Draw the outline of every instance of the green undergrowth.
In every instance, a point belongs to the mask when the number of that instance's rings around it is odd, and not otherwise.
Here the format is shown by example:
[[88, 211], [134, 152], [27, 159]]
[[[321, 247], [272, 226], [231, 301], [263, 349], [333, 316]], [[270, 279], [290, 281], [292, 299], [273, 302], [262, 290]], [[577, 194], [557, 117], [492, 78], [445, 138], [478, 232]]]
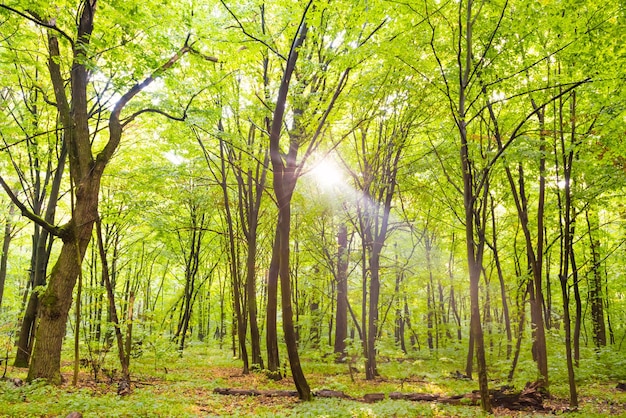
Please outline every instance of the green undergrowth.
[[[384, 393], [387, 399], [371, 405], [357, 400], [317, 399], [311, 402], [301, 402], [294, 398], [216, 395], [212, 391], [218, 387], [266, 390], [294, 390], [290, 376], [277, 382], [269, 379], [261, 371], [242, 376], [240, 361], [232, 357], [232, 352], [193, 344], [181, 356], [175, 352], [167, 353], [147, 350], [132, 363], [133, 393], [129, 396], [117, 396], [113, 357], [104, 365], [114, 381], [102, 373], [99, 382], [95, 382], [88, 368], [81, 369], [78, 388], [66, 383], [58, 388], [38, 381], [18, 387], [11, 381], [0, 381], [0, 417], [64, 417], [72, 411], [82, 412], [84, 417], [211, 417], [218, 416], [251, 417], [461, 417], [487, 416], [477, 406], [391, 400], [387, 397], [392, 392], [413, 392], [437, 394], [447, 396], [469, 393], [477, 388], [477, 382], [459, 378], [457, 370], [462, 367], [462, 353], [453, 351], [424, 354], [413, 358], [381, 356], [379, 365], [380, 377], [372, 382], [365, 380], [362, 363], [336, 364], [329, 357], [303, 354], [303, 366], [312, 390], [329, 389], [341, 391], [357, 399], [368, 393]], [[611, 370], [609, 353], [599, 353], [594, 360], [580, 365], [577, 376], [581, 405], [577, 412], [567, 412], [566, 417], [626, 416], [626, 393], [615, 390], [615, 385], [625, 371]], [[562, 367], [556, 367], [557, 357], [551, 367], [553, 400], [548, 401], [557, 415], [566, 413], [568, 389]], [[518, 390], [535, 377], [533, 361], [523, 358], [520, 362], [518, 375], [512, 383]], [[490, 371], [490, 387], [495, 388], [507, 384], [508, 362], [493, 362]], [[25, 379], [26, 370], [8, 367], [7, 377]], [[499, 416], [543, 416], [541, 414], [495, 411]], [[64, 376], [71, 381], [72, 369], [69, 354], [64, 362]], [[612, 361], [618, 363], [619, 359], [614, 355]]]

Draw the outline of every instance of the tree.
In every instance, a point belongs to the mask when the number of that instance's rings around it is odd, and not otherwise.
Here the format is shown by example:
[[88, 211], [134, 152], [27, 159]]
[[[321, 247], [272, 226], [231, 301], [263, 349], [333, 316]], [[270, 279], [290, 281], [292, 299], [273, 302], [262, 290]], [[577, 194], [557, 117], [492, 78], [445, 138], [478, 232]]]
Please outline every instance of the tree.
[[[384, 245], [391, 228], [390, 223], [391, 209], [397, 186], [397, 179], [402, 155], [409, 145], [415, 125], [417, 114], [409, 104], [413, 101], [408, 92], [395, 90], [393, 98], [384, 94], [373, 98], [370, 110], [372, 114], [366, 117], [358, 132], [354, 137], [354, 148], [358, 161], [359, 171], [352, 172], [352, 177], [362, 195], [357, 202], [358, 229], [361, 237], [364, 287], [368, 289], [369, 299], [367, 305], [367, 327], [365, 321], [361, 324], [365, 334], [364, 344], [366, 359], [366, 379], [373, 379], [377, 376], [375, 343], [379, 335], [379, 313], [381, 258]], [[369, 278], [369, 286], [364, 285]], [[361, 315], [365, 317], [365, 308]], [[365, 305], [366, 294], [363, 295]]]
[[[142, 81], [135, 84], [122, 94], [109, 113], [107, 131], [108, 137], [100, 151], [94, 156], [95, 147], [92, 141], [96, 132], [92, 130], [90, 119], [92, 113], [88, 99], [91, 66], [94, 60], [91, 55], [97, 0], [89, 0], [82, 3], [75, 13], [76, 26], [73, 33], [57, 24], [57, 10], [53, 8], [34, 11], [27, 13], [6, 5], [1, 6], [12, 19], [25, 19], [46, 30], [48, 53], [48, 70], [68, 152], [73, 201], [71, 217], [67, 223], [61, 226], [54, 225], [31, 212], [3, 182], [5, 190], [24, 215], [53, 235], [59, 237], [63, 242], [60, 254], [51, 273], [47, 287], [41, 298], [41, 307], [28, 379], [44, 378], [53, 383], [61, 383], [60, 368], [61, 348], [68, 314], [72, 301], [72, 291], [81, 270], [82, 261], [91, 238], [94, 223], [98, 216], [98, 199], [100, 182], [105, 169], [119, 145], [124, 127], [140, 113], [136, 113], [123, 121], [121, 114], [129, 102], [191, 49], [187, 42], [168, 60]], [[68, 62], [61, 48], [62, 43], [72, 46], [69, 59], [71, 64], [70, 83], [65, 82], [63, 66]], [[99, 116], [106, 109], [100, 108]]]

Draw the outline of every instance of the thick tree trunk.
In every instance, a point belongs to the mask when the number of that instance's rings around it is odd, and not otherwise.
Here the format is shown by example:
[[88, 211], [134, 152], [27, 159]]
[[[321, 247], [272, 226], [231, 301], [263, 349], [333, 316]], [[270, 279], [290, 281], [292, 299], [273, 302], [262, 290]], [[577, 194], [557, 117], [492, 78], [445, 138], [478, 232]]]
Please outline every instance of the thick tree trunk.
[[60, 365], [61, 349], [66, 330], [68, 313], [72, 303], [72, 294], [87, 247], [90, 241], [94, 223], [98, 216], [97, 212], [99, 188], [101, 172], [95, 171], [76, 189], [76, 203], [72, 220], [66, 227], [66, 233], [63, 238], [63, 244], [60, 255], [51, 273], [48, 285], [40, 300], [39, 321], [35, 335], [35, 342], [31, 364], [28, 375], [28, 380], [43, 378], [55, 384], [61, 384]]

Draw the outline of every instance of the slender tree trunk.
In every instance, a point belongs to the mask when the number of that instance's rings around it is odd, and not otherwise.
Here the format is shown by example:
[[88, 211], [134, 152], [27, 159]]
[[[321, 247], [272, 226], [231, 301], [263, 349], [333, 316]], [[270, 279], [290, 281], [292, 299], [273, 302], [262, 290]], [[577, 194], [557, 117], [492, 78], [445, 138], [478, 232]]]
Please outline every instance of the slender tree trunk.
[[456, 322], [457, 330], [457, 339], [459, 342], [462, 341], [462, 336], [461, 317], [457, 306], [454, 289], [451, 285], [450, 291], [450, 295], [449, 304], [454, 316]]
[[[19, 367], [28, 367], [34, 343], [36, 321], [39, 305], [39, 297], [37, 292], [31, 291], [21, 324], [17, 344], [17, 351], [14, 366]], [[34, 225], [35, 231], [33, 237], [33, 256], [31, 266], [31, 290], [35, 288], [46, 284], [46, 275], [54, 237], [49, 232], [38, 225]], [[66, 143], [63, 142], [58, 164], [51, 187], [44, 219], [50, 224], [54, 223], [57, 203], [60, 192], [61, 182], [68, 154]]]
[[[562, 164], [564, 186], [562, 191], [563, 199], [558, 198], [561, 223], [561, 258], [559, 277], [561, 288], [564, 317], [565, 342], [566, 358], [570, 396], [570, 407], [576, 408], [578, 403], [572, 352], [571, 323], [570, 314], [569, 277], [571, 256], [573, 252], [574, 229], [575, 225], [571, 188], [573, 161], [574, 163], [575, 143], [574, 139], [575, 131], [575, 119], [573, 111], [571, 116], [572, 122], [572, 142], [566, 145], [564, 133], [564, 102], [560, 98], [558, 119], [561, 127], [560, 134], [560, 153]], [[575, 109], [575, 94], [573, 92], [571, 110]]]
[[[481, 406], [484, 411], [491, 411], [489, 395], [484, 339], [480, 311], [479, 287], [485, 241], [484, 225], [477, 225], [474, 220], [478, 218], [477, 213], [477, 201], [479, 197], [474, 189], [473, 179], [468, 149], [466, 125], [462, 116], [458, 126], [460, 131], [461, 143], [460, 153], [463, 178], [463, 192], [465, 216], [466, 247], [470, 284], [470, 341], [473, 341], [473, 352], [476, 357], [479, 386], [481, 397]], [[460, 114], [464, 115], [464, 97], [462, 94], [459, 106]], [[488, 191], [487, 184], [484, 184], [483, 195]], [[475, 239], [476, 234], [479, 238], [477, 243]], [[468, 370], [471, 370], [468, 359]], [[472, 14], [468, 11], [468, 16]]]
[[282, 318], [283, 322], [283, 329], [292, 376], [300, 397], [303, 400], [312, 400], [312, 395], [308, 383], [301, 367], [297, 344], [297, 338], [293, 321], [293, 311], [291, 297], [291, 282], [289, 264], [290, 244], [289, 240], [290, 232], [290, 205], [287, 204], [279, 208], [279, 219], [278, 224], [280, 248], [279, 269], [279, 275], [281, 287]]
[[[517, 333], [517, 337], [515, 349], [513, 356], [513, 360], [511, 366], [508, 376], [508, 380], [512, 382], [514, 375], [518, 362], [521, 350], [521, 346], [522, 342], [524, 329], [525, 325], [525, 303], [523, 300], [522, 303], [518, 303], [518, 311], [519, 319]], [[527, 288], [524, 292], [524, 296], [521, 296], [524, 300], [528, 292]]]
[[248, 247], [246, 279], [247, 307], [249, 319], [252, 357], [252, 367], [260, 370], [264, 369], [263, 359], [261, 355], [260, 334], [258, 325], [257, 312], [256, 274], [257, 241], [256, 226], [250, 228], [250, 238], [248, 241]]
[[475, 353], [475, 343], [474, 345], [475, 338], [471, 328], [471, 317], [470, 320], [470, 330], [468, 340], [468, 349], [466, 359], [465, 375], [471, 379], [473, 376], [474, 357]]
[[408, 353], [405, 340], [405, 322], [403, 314], [403, 305], [405, 298], [401, 294], [401, 288], [404, 276], [398, 265], [398, 257], [396, 253], [396, 268], [394, 292], [394, 297], [391, 302], [391, 304], [395, 304], [395, 318], [394, 325], [395, 323], [394, 331], [395, 343], [400, 346], [401, 350], [406, 354]]
[[427, 284], [427, 324], [426, 322], [427, 328], [427, 344], [430, 351], [434, 350], [433, 333], [433, 316], [432, 295], [432, 289], [430, 280]]
[[461, 316], [457, 304], [454, 289], [454, 258], [455, 236], [453, 232], [452, 236], [450, 253], [448, 261], [448, 274], [450, 281], [449, 304], [449, 308], [452, 312], [456, 323], [457, 333], [457, 339], [459, 342], [462, 341], [462, 337]]
[[[532, 355], [537, 364], [538, 370], [542, 378], [542, 385], [546, 391], [549, 387], [547, 353], [543, 309], [544, 300], [542, 288], [544, 229], [545, 183], [545, 157], [544, 112], [536, 107], [534, 101], [530, 100], [539, 119], [541, 143], [540, 147], [541, 155], [539, 162], [540, 173], [539, 178], [539, 194], [537, 204], [537, 231], [536, 246], [534, 246], [529, 225], [529, 208], [525, 185], [524, 169], [522, 163], [518, 163], [517, 186], [510, 166], [505, 163], [505, 173], [512, 193], [521, 227], [524, 234], [528, 269], [531, 277], [528, 281], [527, 285], [529, 297], [531, 322], [531, 331], [533, 338]], [[494, 126], [494, 133], [499, 150], [503, 150], [503, 143], [496, 116], [491, 103], [489, 101], [487, 106], [491, 120]]]
[[[232, 281], [234, 314], [236, 322], [236, 330], [240, 355], [243, 363], [243, 374], [249, 374], [249, 360], [246, 343], [247, 326], [246, 321], [245, 298], [242, 292], [246, 289], [241, 282], [241, 275], [239, 263], [239, 254], [237, 242], [235, 234], [235, 226], [230, 207], [230, 200], [228, 192], [225, 146], [224, 140], [220, 138], [220, 154], [221, 178], [218, 180], [220, 184], [224, 201], [224, 206], [228, 239], [229, 261], [230, 272]], [[223, 132], [221, 119], [218, 126], [218, 131]]]
[[272, 255], [268, 274], [267, 285], [266, 329], [266, 340], [269, 376], [275, 380], [279, 380], [283, 377], [280, 372], [280, 364], [278, 346], [277, 321], [278, 280], [280, 251], [279, 232], [277, 228], [275, 235], [272, 250]]
[[591, 315], [593, 331], [593, 338], [596, 348], [600, 348], [606, 345], [607, 341], [604, 314], [603, 280], [600, 267], [601, 261], [599, 249], [600, 245], [599, 240], [595, 239], [592, 230], [598, 227], [598, 223], [597, 214], [590, 215], [590, 211], [587, 207], [585, 211], [587, 226], [587, 234], [589, 238], [589, 246], [591, 258], [591, 264], [589, 286], [589, 298], [591, 306]]
[[380, 291], [380, 280], [379, 276], [380, 258], [380, 251], [373, 250], [370, 260], [370, 284], [369, 289], [370, 293], [369, 298], [367, 342], [366, 373], [366, 379], [370, 380], [375, 378], [378, 374], [376, 362], [376, 349], [375, 344], [378, 331], [378, 325], [379, 311], [378, 307]]
[[300, 398], [307, 401], [312, 399], [311, 391], [300, 364], [296, 335], [293, 320], [293, 311], [291, 299], [290, 256], [291, 199], [296, 182], [295, 164], [298, 146], [296, 142], [291, 142], [286, 164], [283, 160], [279, 145], [289, 85], [298, 57], [298, 50], [306, 38], [307, 28], [304, 19], [312, 2], [309, 2], [304, 12], [303, 17], [289, 53], [279, 90], [270, 130], [270, 155], [273, 171], [273, 187], [278, 206], [277, 238], [278, 246], [278, 274], [280, 278], [283, 328], [289, 361], [293, 379]]
[[579, 287], [579, 278], [573, 245], [570, 245], [570, 261], [572, 273], [572, 277], [575, 303], [574, 333], [573, 334], [574, 359], [576, 367], [579, 367], [580, 355], [580, 339], [582, 320], [582, 304]]
[[503, 313], [507, 341], [506, 358], [509, 359], [512, 351], [512, 337], [511, 324], [505, 284], [503, 271], [499, 256], [497, 239], [495, 209], [493, 198], [491, 200], [492, 236], [492, 250], [495, 264], [497, 270], [500, 287], [500, 295]]
[[337, 243], [338, 247], [337, 254], [337, 281], [336, 306], [335, 335], [334, 352], [337, 356], [337, 361], [345, 361], [345, 350], [346, 346], [345, 341], [347, 337], [348, 315], [347, 304], [348, 300], [347, 273], [348, 269], [347, 238], [347, 228], [345, 224], [340, 224], [337, 236]]
[[96, 225], [96, 234], [99, 252], [102, 265], [102, 276], [106, 291], [109, 309], [111, 316], [111, 321], [114, 325], [114, 329], [118, 350], [118, 359], [119, 359], [122, 372], [122, 377], [124, 381], [129, 384], [130, 382], [130, 374], [129, 369], [130, 357], [125, 354], [125, 347], [121, 330], [121, 326], [118, 318], [116, 305], [115, 302], [115, 295], [110, 278], [108, 262], [102, 236], [102, 231], [101, 222], [98, 218]]
[[0, 256], [0, 309], [1, 309], [5, 284], [7, 272], [7, 267], [10, 243], [13, 237], [13, 232], [12, 217], [15, 211], [14, 205], [11, 205], [9, 209], [9, 213], [7, 218], [5, 222], [4, 233], [2, 243], [2, 252]]

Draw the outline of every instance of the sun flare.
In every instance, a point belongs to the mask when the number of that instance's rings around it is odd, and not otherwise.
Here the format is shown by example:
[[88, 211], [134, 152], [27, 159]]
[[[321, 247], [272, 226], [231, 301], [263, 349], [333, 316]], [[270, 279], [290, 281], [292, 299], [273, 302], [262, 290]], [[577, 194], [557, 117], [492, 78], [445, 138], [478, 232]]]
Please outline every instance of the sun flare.
[[319, 186], [325, 189], [330, 189], [345, 184], [345, 177], [343, 172], [336, 162], [329, 158], [325, 158], [316, 162], [310, 172], [311, 177], [317, 182]]

